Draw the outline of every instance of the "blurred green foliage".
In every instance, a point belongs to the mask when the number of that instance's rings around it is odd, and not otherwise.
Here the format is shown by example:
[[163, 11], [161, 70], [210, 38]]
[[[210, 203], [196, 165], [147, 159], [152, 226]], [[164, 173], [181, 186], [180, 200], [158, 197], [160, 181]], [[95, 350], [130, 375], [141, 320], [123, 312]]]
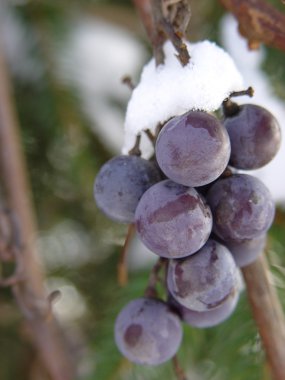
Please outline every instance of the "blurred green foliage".
[[[75, 347], [80, 369], [80, 379], [86, 380], [161, 379], [170, 380], [175, 378], [170, 362], [157, 368], [147, 368], [131, 365], [118, 353], [113, 340], [113, 325], [117, 313], [126, 302], [142, 295], [147, 282], [149, 268], [133, 271], [130, 275], [128, 287], [120, 288], [117, 282], [117, 261], [127, 228], [108, 221], [97, 209], [92, 197], [93, 180], [101, 165], [111, 156], [111, 152], [103, 145], [92, 131], [91, 124], [82, 111], [78, 95], [73, 88], [58, 81], [53, 56], [53, 47], [56, 41], [64, 39], [76, 14], [103, 17], [109, 22], [119, 23], [113, 10], [121, 6], [122, 14], [126, 13], [126, 24], [134, 26], [133, 34], [142, 39], [142, 32], [130, 1], [91, 1], [66, 1], [54, 2], [33, 0], [13, 5], [14, 12], [35, 39], [31, 54], [40, 62], [44, 73], [36, 80], [13, 77], [14, 93], [33, 192], [40, 234], [49, 234], [59, 225], [67, 220], [75, 221], [90, 239], [89, 244], [81, 247], [82, 252], [88, 250], [89, 259], [70, 267], [67, 254], [64, 264], [48, 267], [48, 277], [62, 279], [75, 287], [88, 307], [84, 316], [68, 325], [68, 331], [73, 330], [79, 334], [81, 343], [76, 342]], [[204, 330], [185, 327], [185, 336], [179, 355], [181, 365], [189, 371], [189, 379], [216, 380], [265, 380], [269, 378], [255, 327], [251, 317], [245, 294], [243, 294], [236, 312], [230, 319], [218, 327]], [[0, 380], [34, 380], [34, 351], [26, 342], [21, 319], [9, 290], [0, 291]], [[204, 38], [218, 40], [218, 23], [224, 12], [219, 3], [203, 0], [192, 4], [192, 20], [189, 33], [193, 40]], [[285, 301], [284, 292], [285, 242], [284, 238], [285, 214], [280, 210], [270, 236], [268, 252], [274, 275], [278, 281], [281, 299]], [[285, 99], [285, 73], [284, 54], [268, 48], [268, 56], [264, 67], [275, 86], [278, 94]], [[275, 4], [281, 7], [281, 2], [275, 0]], [[134, 20], [129, 20], [131, 14]]]

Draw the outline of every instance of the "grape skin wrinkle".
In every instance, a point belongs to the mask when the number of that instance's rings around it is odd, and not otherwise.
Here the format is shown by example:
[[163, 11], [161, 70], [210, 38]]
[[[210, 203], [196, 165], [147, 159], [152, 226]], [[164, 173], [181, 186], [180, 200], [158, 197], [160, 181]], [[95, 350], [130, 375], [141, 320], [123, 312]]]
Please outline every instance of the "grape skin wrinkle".
[[155, 148], [157, 161], [161, 169], [167, 177], [176, 182], [188, 186], [202, 186], [211, 182], [218, 178], [227, 166], [230, 155], [230, 145], [228, 133], [224, 127], [217, 118], [205, 112], [199, 111], [191, 111], [183, 115], [175, 117], [165, 124], [158, 137]]
[[238, 241], [255, 238], [265, 233], [269, 228], [273, 221], [275, 213], [275, 207], [274, 202], [267, 187], [259, 180], [252, 176], [244, 174], [235, 174], [227, 178], [220, 179], [211, 187], [207, 195], [207, 200], [212, 210], [214, 221], [213, 230], [223, 241]]
[[261, 168], [272, 160], [279, 150], [281, 142], [281, 131], [278, 122], [270, 112], [264, 108], [253, 104], [240, 105], [238, 113], [226, 118], [224, 123], [229, 135], [231, 143], [231, 150], [230, 165], [236, 168], [241, 169], [248, 170]]
[[156, 184], [147, 190], [142, 197], [136, 210], [135, 219], [137, 230], [141, 241], [152, 251], [162, 257], [171, 258], [178, 258], [187, 256], [199, 250], [206, 242], [211, 232], [212, 226], [212, 217], [210, 209], [203, 199], [194, 188], [189, 188], [175, 183], [170, 180], [165, 180]]
[[167, 304], [157, 299], [143, 298], [139, 298], [128, 303], [121, 311], [117, 317], [115, 324], [115, 341], [121, 353], [131, 361], [138, 364], [153, 365], [158, 365], [168, 360], [175, 355], [181, 343], [182, 337], [182, 329], [179, 317], [172, 311]]
[[135, 210], [141, 197], [146, 190], [155, 183], [161, 180], [161, 176], [158, 167], [151, 162], [136, 156], [129, 156], [121, 155], [113, 158], [103, 165], [98, 174], [95, 180], [94, 191], [95, 198], [98, 208], [106, 214], [110, 218], [116, 221], [127, 223], [132, 223], [134, 220]]
[[202, 312], [213, 309], [220, 306], [232, 293], [234, 289], [238, 286], [237, 267], [231, 254], [227, 248], [219, 243], [211, 239], [195, 254], [182, 259], [176, 260], [170, 260], [167, 275], [167, 282], [168, 290], [178, 303], [185, 307], [198, 312]]

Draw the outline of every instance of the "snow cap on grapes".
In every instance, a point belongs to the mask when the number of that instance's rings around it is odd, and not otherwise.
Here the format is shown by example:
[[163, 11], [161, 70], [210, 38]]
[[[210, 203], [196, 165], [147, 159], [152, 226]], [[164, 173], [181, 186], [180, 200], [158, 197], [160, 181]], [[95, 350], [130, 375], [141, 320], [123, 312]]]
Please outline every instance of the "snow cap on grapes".
[[164, 44], [165, 60], [164, 64], [157, 67], [153, 58], [145, 65], [139, 83], [133, 92], [127, 108], [125, 127], [125, 141], [123, 149], [124, 154], [132, 147], [137, 134], [146, 129], [153, 131], [159, 123], [163, 123], [172, 117], [182, 114], [192, 109], [210, 112], [217, 110], [223, 101], [231, 92], [243, 89], [243, 80], [232, 59], [225, 51], [214, 43], [206, 41], [191, 44], [186, 42], [187, 47], [191, 57], [189, 63], [183, 67], [176, 56], [176, 52], [170, 41]]

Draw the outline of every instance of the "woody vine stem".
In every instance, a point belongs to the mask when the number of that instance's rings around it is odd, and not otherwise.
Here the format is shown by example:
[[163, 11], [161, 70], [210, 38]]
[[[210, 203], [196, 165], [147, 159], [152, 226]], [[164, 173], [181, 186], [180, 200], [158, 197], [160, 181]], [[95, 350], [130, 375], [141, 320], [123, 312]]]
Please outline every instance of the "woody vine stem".
[[[276, 292], [270, 279], [270, 270], [265, 255], [241, 270], [245, 281], [248, 298], [251, 305], [253, 315], [261, 338], [273, 380], [285, 380], [285, 321], [283, 311]], [[176, 49], [179, 60], [183, 66], [191, 59], [182, 39], [185, 34], [190, 15], [188, 0], [133, 0], [134, 4], [143, 23], [153, 48], [153, 52], [157, 65], [164, 61], [162, 46], [166, 39], [170, 39]], [[248, 39], [249, 47], [257, 47], [261, 42], [285, 51], [285, 16], [262, 0], [252, 0], [248, 1], [240, 0], [221, 0], [222, 4], [237, 17], [242, 35]]]
[[[36, 226], [30, 195], [31, 195], [19, 134], [19, 127], [13, 102], [12, 91], [9, 75], [1, 48], [0, 51], [0, 160], [1, 182], [4, 188], [5, 200], [5, 209], [0, 208], [0, 260], [4, 262], [8, 260], [15, 262], [15, 273], [11, 277], [0, 279], [0, 286], [10, 286], [18, 306], [24, 318], [24, 322], [29, 338], [42, 365], [51, 380], [72, 380], [77, 376], [72, 356], [57, 322], [53, 316], [51, 308], [51, 303], [55, 295], [53, 293], [49, 298], [44, 289], [44, 273], [38, 258], [35, 244]], [[8, 241], [4, 242], [6, 236]]]

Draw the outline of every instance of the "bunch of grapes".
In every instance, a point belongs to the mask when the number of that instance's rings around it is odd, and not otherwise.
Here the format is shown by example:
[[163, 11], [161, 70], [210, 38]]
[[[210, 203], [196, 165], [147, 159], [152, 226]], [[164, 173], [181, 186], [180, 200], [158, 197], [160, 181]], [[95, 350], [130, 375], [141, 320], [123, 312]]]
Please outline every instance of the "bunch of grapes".
[[270, 192], [258, 178], [237, 171], [257, 169], [271, 161], [279, 149], [281, 136], [279, 125], [271, 113], [258, 105], [247, 104], [240, 106], [229, 100], [223, 104], [224, 116], [222, 121], [213, 115], [202, 111], [191, 111], [171, 119], [161, 129], [155, 142], [155, 157], [149, 161], [133, 155], [114, 157], [102, 167], [95, 181], [95, 197], [98, 207], [108, 216], [114, 220], [126, 223], [134, 223], [139, 237], [146, 247], [166, 262], [166, 300], [145, 296], [128, 303], [119, 314], [115, 324], [115, 340], [120, 351], [131, 361], [139, 364], [158, 365], [172, 358], [179, 348], [182, 336], [181, 320], [194, 327], [210, 327], [222, 322], [232, 313], [238, 301], [240, 286], [239, 267], [245, 266], [254, 261], [263, 250], [267, 232], [273, 221], [275, 209]]

